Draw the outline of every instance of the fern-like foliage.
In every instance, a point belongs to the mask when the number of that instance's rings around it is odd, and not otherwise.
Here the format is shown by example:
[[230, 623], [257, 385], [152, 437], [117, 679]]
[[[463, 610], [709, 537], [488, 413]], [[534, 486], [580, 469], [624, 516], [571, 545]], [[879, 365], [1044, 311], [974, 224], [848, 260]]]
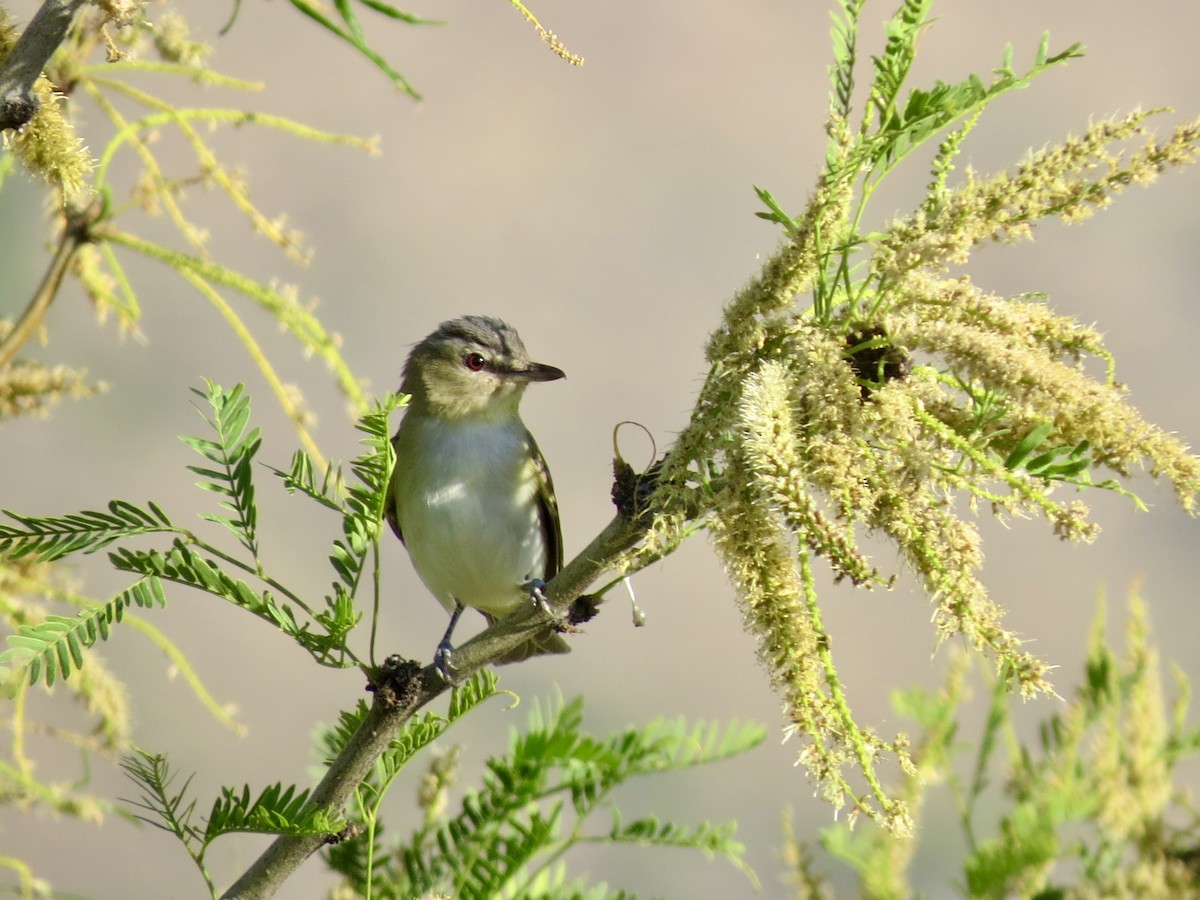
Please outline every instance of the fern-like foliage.
[[860, 133], [866, 139], [853, 159], [853, 164], [873, 168], [875, 181], [883, 176], [908, 154], [954, 122], [976, 116], [983, 107], [1010, 90], [1027, 86], [1033, 78], [1051, 68], [1082, 55], [1082, 46], [1076, 43], [1055, 54], [1050, 54], [1048, 34], [1043, 36], [1031, 67], [1023, 74], [1015, 73], [1012, 64], [1012, 45], [1006, 46], [1001, 64], [994, 71], [990, 84], [974, 73], [953, 85], [937, 80], [932, 88], [912, 88], [903, 96], [921, 35], [928, 26], [932, 0], [905, 0], [885, 28], [888, 43], [882, 56], [872, 58], [874, 77]]
[[145, 534], [180, 531], [155, 503], [148, 503], [145, 509], [120, 499], [109, 502], [106, 511], [87, 510], [76, 514], [59, 517], [36, 517], [5, 510], [4, 514], [20, 527], [0, 523], [0, 552], [16, 559], [30, 554], [46, 561], [53, 561], [77, 552], [91, 553], [116, 541]]
[[[883, 56], [872, 58], [875, 76], [867, 106], [867, 117], [874, 113], [881, 128], [895, 115], [895, 104], [915, 59], [917, 42], [932, 5], [932, 0], [903, 0], [897, 12], [885, 25], [886, 47]], [[869, 126], [865, 118], [862, 130], [866, 132]]]
[[[166, 553], [155, 550], [146, 551], [121, 548], [108, 554], [110, 561], [115, 569], [156, 577], [162, 580], [196, 588], [234, 604], [271, 624], [305, 648], [322, 664], [339, 666], [346, 651], [344, 639], [359, 617], [351, 605], [327, 615], [312, 614], [312, 621], [306, 621], [297, 613], [295, 605], [280, 601], [270, 590], [257, 590], [246, 581], [230, 574], [217, 561], [203, 556], [183, 541], [177, 539]], [[323, 626], [314, 631], [313, 623]]]
[[343, 486], [342, 474], [336, 467], [329, 465], [324, 467], [321, 481], [317, 480], [316, 467], [310, 456], [298, 449], [293, 455], [290, 467], [287, 471], [271, 467], [271, 469], [282, 481], [286, 490], [290, 493], [301, 493], [324, 507], [336, 511], [341, 512], [340, 496]]
[[[968, 735], [963, 710], [970, 693], [968, 656], [955, 654], [941, 690], [911, 689], [893, 694], [894, 711], [915, 723], [912, 768], [895, 791], [907, 797], [915, 809], [934, 805], [923, 801], [944, 785], [954, 802], [937, 805], [957, 810], [965, 853], [956, 889], [924, 889], [926, 894], [958, 893], [971, 897], [1194, 897], [1200, 895], [1200, 873], [1195, 864], [1200, 826], [1185, 793], [1179, 790], [1181, 767], [1192, 765], [1200, 751], [1200, 729], [1188, 722], [1189, 685], [1177, 671], [1174, 703], [1167, 698], [1143, 600], [1133, 593], [1125, 629], [1125, 652], [1118, 652], [1105, 641], [1106, 617], [1103, 601], [1092, 627], [1085, 663], [1073, 695], [1042, 719], [1032, 738], [1019, 740], [1013, 721], [1013, 699], [1000, 678], [989, 675], [990, 701], [980, 732]], [[821, 831], [820, 843], [828, 857], [849, 868], [858, 881], [857, 896], [904, 897], [920, 894], [909, 863], [920, 850], [919, 838], [901, 842], [879, 830], [853, 830], [841, 823]], [[790, 881], [810, 889], [799, 896], [828, 896], [810, 850], [789, 837], [784, 853]], [[936, 839], [947, 840], [944, 827]]]
[[[377, 763], [373, 776], [364, 783], [366, 790], [373, 794], [382, 795], [385, 791], [384, 783], [389, 781], [422, 749], [430, 745], [452, 725], [482, 703], [499, 693], [497, 676], [491, 669], [482, 669], [452, 689], [449, 707], [445, 716], [428, 713], [421, 718], [410, 719], [401, 731], [393, 740], [389, 749]], [[352, 709], [343, 711], [334, 725], [323, 730], [318, 737], [318, 750], [325, 764], [329, 764], [342, 753], [368, 713], [368, 706], [363, 700]]]
[[452, 723], [456, 722], [482, 703], [499, 693], [498, 678], [492, 670], [488, 669], [476, 673], [468, 681], [456, 686], [452, 692], [446, 715], [448, 721]]
[[329, 560], [338, 580], [333, 583], [333, 592], [325, 597], [325, 611], [317, 616], [328, 633], [337, 635], [357, 621], [353, 601], [372, 551], [378, 545], [388, 484], [395, 457], [390, 438], [389, 416], [405, 402], [401, 395], [389, 393], [374, 402], [371, 409], [359, 419], [355, 427], [366, 436], [360, 442], [368, 449], [349, 463], [357, 482], [346, 484], [338, 468], [327, 466], [319, 482], [316, 475], [317, 467], [306, 453], [297, 450], [288, 471], [273, 469], [289, 492], [303, 495], [324, 507], [340, 513], [342, 518], [342, 537], [334, 541]]
[[121, 767], [142, 792], [139, 800], [126, 800], [130, 805], [145, 812], [137, 817], [176, 836], [201, 873], [215, 898], [216, 892], [204, 861], [207, 848], [216, 838], [233, 833], [262, 833], [280, 835], [333, 835], [343, 827], [341, 819], [329, 810], [309, 803], [309, 791], [279, 784], [271, 785], [254, 797], [248, 785], [239, 790], [224, 787], [215, 801], [203, 827], [196, 821], [197, 799], [188, 795], [191, 779], [190, 775], [176, 790], [177, 773], [172, 772], [165, 756], [138, 750], [122, 759]]
[[[38, 517], [8, 511], [9, 523], [0, 523], [0, 552], [15, 560], [59, 560], [73, 553], [90, 553], [117, 543], [107, 556], [115, 569], [136, 574], [139, 580], [107, 603], [89, 607], [74, 617], [51, 615], [36, 623], [21, 623], [0, 661], [27, 668], [30, 680], [66, 678], [83, 664], [85, 650], [109, 635], [109, 630], [129, 605], [148, 607], [166, 604], [162, 583], [185, 584], [231, 603], [268, 622], [303, 647], [321, 664], [341, 667], [357, 662], [346, 640], [362, 616], [356, 601], [368, 559], [379, 538], [384, 500], [394, 456], [388, 436], [388, 416], [401, 402], [392, 394], [379, 400], [359, 424], [367, 450], [350, 464], [356, 482], [346, 488], [333, 466], [319, 483], [309, 455], [297, 453], [290, 472], [282, 474], [286, 488], [342, 515], [342, 537], [336, 540], [329, 560], [338, 578], [323, 607], [315, 608], [267, 571], [260, 556], [253, 463], [261, 444], [260, 430], [250, 425], [251, 403], [241, 384], [227, 390], [210, 380], [203, 391], [195, 390], [212, 408], [207, 420], [215, 437], [186, 436], [181, 439], [207, 461], [187, 468], [202, 478], [198, 486], [221, 497], [222, 513], [199, 516], [235, 536], [245, 558], [228, 554], [191, 531], [178, 526], [153, 501], [142, 507], [123, 501], [112, 501], [105, 511], [89, 511], [58, 517]], [[123, 545], [128, 539], [163, 533], [175, 535], [168, 548], [143, 549]]]
[[840, 13], [832, 11], [833, 26], [830, 33], [834, 62], [830, 68], [830, 76], [832, 91], [830, 102], [831, 108], [844, 121], [851, 113], [857, 52], [858, 18], [867, 0], [839, 0]]
[[246, 582], [227, 573], [216, 561], [203, 557], [184, 541], [177, 539], [166, 553], [155, 550], [145, 551], [121, 547], [109, 554], [109, 559], [114, 568], [197, 588], [224, 599], [271, 622], [290, 635], [296, 636], [302, 632], [293, 611], [285, 605], [276, 603], [270, 591], [257, 591]]
[[256, 797], [252, 797], [249, 786], [244, 786], [240, 792], [227, 787], [222, 789], [220, 797], [215, 801], [209, 815], [203, 836], [205, 844], [225, 834], [243, 832], [298, 836], [303, 835], [333, 835], [345, 825], [340, 818], [327, 809], [308, 803], [309, 791], [277, 783], [266, 788]]
[[[1012, 45], [1005, 45], [1002, 61], [988, 82], [973, 72], [957, 83], [935, 82], [931, 88], [907, 88], [907, 82], [922, 33], [930, 27], [931, 0], [905, 0], [885, 26], [887, 42], [883, 55], [872, 58], [874, 76], [858, 134], [853, 134], [848, 124], [852, 94], [859, 15], [866, 1], [842, 0], [842, 14], [834, 16], [830, 137], [822, 182], [837, 195], [848, 191], [860, 178], [864, 179], [856, 207], [841, 212], [851, 216], [849, 223], [827, 223], [836, 235], [819, 253], [822, 262], [813, 285], [813, 312], [820, 321], [830, 317], [848, 289], [852, 305], [870, 294], [866, 280], [851, 284], [852, 260], [869, 236], [857, 232], [868, 202], [876, 186], [910, 154], [960, 122], [960, 129], [947, 135], [933, 166], [935, 178], [927, 204], [933, 203], [944, 193], [946, 176], [963, 140], [989, 104], [1007, 92], [1028, 86], [1035, 77], [1084, 54], [1078, 42], [1051, 54], [1048, 34], [1043, 36], [1030, 67], [1022, 74], [1014, 70]], [[779, 225], [794, 238], [813, 211], [794, 217], [786, 214], [767, 190], [755, 188], [768, 210], [756, 214]], [[830, 196], [821, 199], [830, 212], [852, 198]]]
[[687, 827], [668, 822], [662, 822], [656, 817], [646, 817], [627, 823], [623, 822], [618, 811], [614, 810], [612, 826], [607, 836], [608, 841], [615, 844], [625, 843], [643, 846], [688, 848], [700, 850], [710, 858], [720, 855], [727, 858], [753, 882], [757, 883], [756, 876], [743, 860], [744, 845], [734, 839], [737, 823], [727, 822], [715, 825], [707, 823], [692, 827]]
[[[964, 864], [965, 883], [972, 895], [1031, 894], [1066, 896], [1196, 896], [1200, 889], [1200, 874], [1195, 867], [1195, 849], [1200, 841], [1200, 825], [1178, 784], [1177, 766], [1191, 763], [1200, 751], [1200, 728], [1188, 723], [1189, 687], [1180, 673], [1176, 674], [1176, 701], [1169, 701], [1163, 688], [1160, 658], [1151, 637], [1146, 604], [1136, 593], [1130, 593], [1123, 654], [1111, 648], [1106, 639], [1106, 610], [1102, 601], [1090, 632], [1083, 679], [1073, 700], [1042, 721], [1037, 740], [1019, 748], [1007, 747], [1012, 777], [1007, 794], [1010, 805], [994, 834], [974, 842]], [[981, 742], [972, 792], [976, 797], [987, 788], [986, 774], [1006, 743], [987, 734]], [[995, 700], [988, 731], [1000, 733], [1009, 728], [1009, 703]], [[1070, 853], [1081, 863], [1072, 873], [1057, 869], [1054, 863]], [[981, 824], [964, 816], [963, 827], [971, 836], [982, 830]], [[959, 806], [975, 813], [975, 804]]]
[[[421, 750], [429, 749], [452, 725], [488, 699], [499, 693], [497, 677], [491, 669], [484, 669], [476, 673], [468, 680], [454, 687], [446, 716], [429, 713], [410, 719], [374, 763], [370, 772], [355, 790], [355, 821], [360, 827], [360, 837], [334, 844], [324, 852], [332, 869], [342, 874], [349, 883], [360, 886], [373, 885], [372, 896], [378, 896], [388, 878], [386, 870], [377, 866], [376, 861], [387, 857], [383, 841], [384, 826], [379, 819], [380, 807], [397, 777]], [[367, 703], [360, 701], [354, 709], [341, 712], [337, 723], [321, 732], [318, 737], [318, 752], [326, 766], [342, 753], [368, 713]], [[422, 794], [429, 796], [421, 804], [427, 808], [438, 803], [434, 795], [441, 793], [442, 787], [436, 777], [426, 776], [427, 787], [422, 787]], [[435, 756], [434, 769], [445, 768], [444, 758]]]
[[84, 650], [91, 647], [99, 640], [108, 640], [111, 626], [120, 621], [125, 610], [131, 606], [146, 608], [167, 605], [159, 578], [150, 576], [140, 580], [105, 603], [81, 611], [74, 617], [50, 615], [36, 625], [21, 625], [15, 634], [6, 636], [9, 648], [0, 654], [0, 664], [27, 668], [29, 682], [34, 685], [44, 675], [47, 686], [52, 686], [59, 675], [64, 679], [84, 665]]
[[[901, 106], [896, 102], [915, 51], [915, 29], [906, 21], [904, 27], [898, 30], [904, 37], [894, 60], [879, 74], [872, 92], [878, 117], [878, 128], [871, 152], [883, 164], [877, 169], [876, 180], [936, 134], [958, 121], [975, 117], [992, 101], [1009, 91], [1027, 86], [1033, 78], [1052, 68], [1082, 56], [1082, 45], [1074, 44], [1055, 54], [1049, 53], [1049, 35], [1043, 35], [1032, 65], [1026, 72], [1019, 74], [1012, 69], [1013, 48], [1007, 44], [1000, 66], [994, 71], [990, 84], [973, 74], [962, 81], [951, 84], [938, 81], [931, 89], [911, 89]], [[927, 11], [928, 0], [906, 6], [918, 7], [923, 17]], [[889, 52], [894, 39], [889, 38]]]
[[359, 483], [349, 485], [342, 506], [342, 540], [335, 541], [330, 561], [341, 580], [341, 585], [334, 586], [339, 593], [353, 593], [357, 590], [369, 550], [376, 545], [380, 535], [388, 484], [395, 458], [390, 439], [389, 415], [402, 404], [399, 396], [390, 393], [375, 402], [372, 410], [361, 417], [355, 427], [366, 436], [360, 441], [368, 449], [349, 464]]
[[[538, 896], [563, 880], [552, 864], [573, 846], [585, 841], [693, 848], [726, 858], [758, 883], [742, 858], [744, 848], [734, 838], [733, 824], [686, 827], [651, 817], [624, 824], [617, 813], [608, 828], [590, 832], [584, 824], [617, 786], [636, 776], [672, 771], [725, 759], [751, 749], [763, 740], [766, 731], [759, 725], [720, 727], [661, 721], [619, 732], [601, 740], [583, 732], [581, 698], [545, 709], [536, 708], [525, 731], [513, 735], [507, 755], [489, 760], [481, 787], [464, 796], [460, 812], [439, 825], [430, 821], [407, 841], [388, 850], [376, 832], [329, 851], [330, 861], [358, 891], [369, 877], [374, 896], [397, 898], [442, 893], [457, 897]], [[377, 860], [372, 872], [367, 858]], [[581, 892], [556, 896], [585, 896]]]
[[193, 821], [196, 809], [196, 800], [187, 796], [191, 781], [191, 775], [176, 789], [177, 773], [172, 771], [165, 757], [138, 749], [122, 759], [121, 766], [125, 773], [142, 790], [139, 799], [125, 802], [149, 815], [137, 815], [142, 821], [175, 835], [198, 868], [212, 895], [216, 896], [215, 884], [204, 863], [205, 846], [202, 828]]
[[207, 392], [192, 388], [193, 393], [207, 400], [212, 408], [212, 417], [206, 419], [216, 433], [216, 440], [182, 435], [181, 440], [206, 459], [212, 467], [191, 465], [187, 468], [204, 479], [196, 485], [221, 497], [220, 505], [232, 515], [206, 514], [202, 518], [220, 524], [232, 533], [258, 564], [257, 516], [251, 468], [254, 456], [262, 443], [259, 428], [247, 429], [251, 411], [249, 398], [240, 384], [227, 391], [206, 379]]

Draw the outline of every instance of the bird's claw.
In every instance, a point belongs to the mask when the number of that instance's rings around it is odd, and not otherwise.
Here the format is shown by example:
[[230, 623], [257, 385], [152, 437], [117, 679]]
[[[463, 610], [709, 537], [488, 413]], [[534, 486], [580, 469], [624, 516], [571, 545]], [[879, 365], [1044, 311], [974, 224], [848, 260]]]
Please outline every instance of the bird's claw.
[[453, 648], [448, 640], [443, 640], [438, 646], [435, 652], [433, 662], [435, 667], [443, 679], [448, 684], [453, 683], [452, 666], [452, 662]]
[[464, 610], [463, 604], [455, 598], [455, 604], [446, 630], [434, 653], [434, 664], [444, 681], [448, 684], [453, 684], [451, 660], [453, 652], [453, 647], [451, 643], [451, 638], [455, 627]]
[[545, 593], [546, 582], [541, 579], [534, 578], [524, 585], [535, 608], [543, 611], [557, 619], [562, 617], [556, 614], [550, 606]]

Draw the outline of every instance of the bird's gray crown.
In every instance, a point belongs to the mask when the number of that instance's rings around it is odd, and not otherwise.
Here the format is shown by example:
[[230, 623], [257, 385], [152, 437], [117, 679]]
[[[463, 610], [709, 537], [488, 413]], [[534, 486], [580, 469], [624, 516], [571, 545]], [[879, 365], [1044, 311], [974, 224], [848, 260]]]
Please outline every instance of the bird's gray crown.
[[506, 363], [505, 368], [523, 368], [529, 364], [528, 354], [523, 343], [516, 330], [500, 319], [487, 316], [469, 315], [441, 323], [434, 332], [416, 346], [414, 354], [424, 345], [433, 351], [453, 352], [465, 349], [473, 344], [479, 351], [487, 351], [493, 361]]

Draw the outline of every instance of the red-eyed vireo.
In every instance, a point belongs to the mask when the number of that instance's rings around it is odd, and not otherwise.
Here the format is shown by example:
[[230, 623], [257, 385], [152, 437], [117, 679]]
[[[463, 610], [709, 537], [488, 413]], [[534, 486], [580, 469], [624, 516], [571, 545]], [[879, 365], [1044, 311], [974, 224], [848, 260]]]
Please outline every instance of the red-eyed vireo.
[[[468, 316], [445, 322], [413, 348], [406, 363], [400, 390], [411, 398], [393, 442], [397, 458], [384, 515], [405, 546], [421, 579], [452, 616], [434, 659], [440, 671], [450, 681], [451, 635], [464, 606], [476, 608], [491, 622], [540, 599], [540, 587], [561, 569], [563, 556], [559, 515], [548, 466], [519, 415], [518, 405], [529, 382], [558, 380], [566, 374], [556, 367], [532, 362], [517, 332], [498, 318]], [[568, 653], [569, 645], [557, 633], [527, 641], [498, 662], [516, 662], [538, 653]]]

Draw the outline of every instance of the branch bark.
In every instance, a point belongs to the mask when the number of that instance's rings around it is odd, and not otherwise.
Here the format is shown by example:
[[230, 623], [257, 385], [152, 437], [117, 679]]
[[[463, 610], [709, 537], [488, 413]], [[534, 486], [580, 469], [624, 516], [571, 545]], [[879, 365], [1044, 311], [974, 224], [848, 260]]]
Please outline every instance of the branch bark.
[[54, 52], [64, 39], [76, 12], [87, 0], [46, 0], [22, 33], [12, 51], [0, 66], [0, 130], [20, 128], [29, 122], [37, 112], [39, 104], [34, 92], [34, 84]]
[[[556, 616], [562, 616], [587, 587], [610, 568], [619, 555], [642, 539], [649, 526], [649, 516], [632, 516], [619, 512], [609, 525], [546, 586], [546, 599], [553, 613], [530, 606], [529, 611], [501, 620], [455, 650], [453, 659], [456, 675], [465, 679], [556, 623]], [[400, 677], [376, 688], [374, 704], [360, 727], [311, 795], [311, 803], [339, 811], [404, 724], [417, 712], [449, 687], [432, 664], [420, 669], [401, 670]], [[300, 865], [326, 842], [321, 836], [297, 837], [278, 837], [252, 866], [222, 895], [224, 900], [259, 900], [273, 895]]]

